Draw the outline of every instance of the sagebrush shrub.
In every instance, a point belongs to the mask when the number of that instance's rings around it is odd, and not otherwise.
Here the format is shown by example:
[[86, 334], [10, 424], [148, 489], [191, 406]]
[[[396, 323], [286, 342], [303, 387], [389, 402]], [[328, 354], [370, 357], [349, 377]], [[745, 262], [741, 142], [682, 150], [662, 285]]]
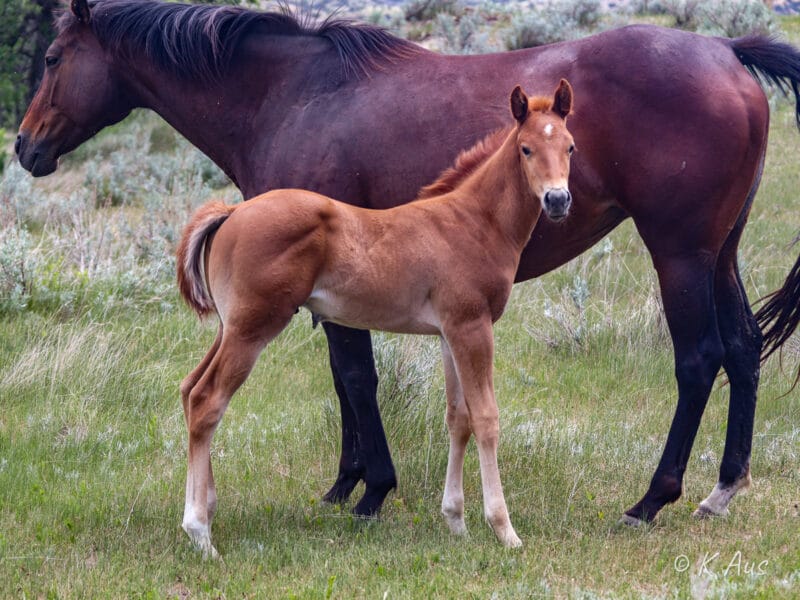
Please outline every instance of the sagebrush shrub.
[[0, 314], [10, 312], [17, 312], [25, 309], [29, 302], [31, 290], [31, 279], [35, 265], [32, 249], [33, 241], [26, 229], [12, 224], [0, 230]]
[[506, 45], [509, 50], [538, 46], [578, 38], [588, 34], [596, 27], [602, 16], [602, 6], [599, 0], [551, 0], [544, 4], [538, 5], [533, 9], [512, 17], [512, 30]]
[[704, 3], [698, 12], [698, 29], [704, 33], [736, 37], [752, 34], [768, 34], [773, 33], [778, 29], [772, 12], [762, 0], [714, 0]]
[[410, 21], [423, 21], [435, 19], [439, 14], [456, 14], [462, 11], [458, 0], [414, 0], [404, 7], [405, 20]]
[[439, 14], [436, 20], [436, 25], [438, 32], [445, 40], [443, 51], [458, 54], [480, 54], [497, 50], [491, 46], [488, 34], [485, 30], [483, 17], [476, 13], [467, 13], [457, 19], [450, 14]]
[[[14, 161], [0, 177], [0, 314], [23, 310], [64, 313], [86, 310], [104, 311], [122, 306], [140, 307], [153, 301], [168, 309], [174, 294], [174, 250], [180, 231], [194, 208], [217, 193], [212, 189], [226, 186], [229, 182], [219, 168], [182, 138], [175, 138], [172, 153], [150, 153], [150, 143], [163, 135], [150, 133], [163, 125], [154, 118], [140, 116], [118, 131], [87, 143], [86, 158], [82, 165], [82, 184], [47, 191], [47, 186], [33, 185], [33, 179]], [[67, 161], [66, 170], [75, 169], [76, 163]]]
[[664, 4], [665, 12], [670, 15], [675, 19], [675, 24], [678, 28], [687, 29], [694, 29], [696, 26], [701, 6], [701, 0], [663, 0]]

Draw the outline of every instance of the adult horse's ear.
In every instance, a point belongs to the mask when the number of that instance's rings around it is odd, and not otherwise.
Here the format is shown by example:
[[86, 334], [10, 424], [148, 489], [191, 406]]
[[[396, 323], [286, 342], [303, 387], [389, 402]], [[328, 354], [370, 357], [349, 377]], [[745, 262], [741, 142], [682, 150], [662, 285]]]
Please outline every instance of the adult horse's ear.
[[91, 17], [90, 10], [88, 3], [88, 0], [71, 0], [71, 11], [78, 21], [85, 24], [89, 23]]
[[566, 79], [561, 79], [559, 85], [556, 90], [554, 96], [553, 106], [552, 110], [562, 118], [564, 118], [571, 113], [573, 101], [573, 91], [571, 86]]
[[521, 86], [517, 85], [512, 92], [510, 99], [511, 110], [514, 117], [521, 125], [527, 117], [529, 108], [528, 103], [528, 98], [522, 89]]

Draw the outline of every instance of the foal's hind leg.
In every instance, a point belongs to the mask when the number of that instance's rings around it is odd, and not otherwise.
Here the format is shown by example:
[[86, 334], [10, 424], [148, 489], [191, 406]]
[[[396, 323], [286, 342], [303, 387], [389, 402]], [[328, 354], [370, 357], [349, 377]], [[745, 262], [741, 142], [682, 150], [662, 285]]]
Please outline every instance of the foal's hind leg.
[[499, 439], [499, 416], [493, 388], [493, 336], [491, 322], [487, 315], [486, 319], [444, 327], [443, 333], [452, 355], [469, 414], [469, 425], [475, 436], [479, 455], [484, 504], [484, 515], [501, 543], [508, 547], [518, 547], [522, 544], [511, 524], [502, 488], [497, 461], [497, 451]]
[[749, 468], [760, 367], [762, 335], [751, 309], [739, 273], [737, 261], [737, 248], [751, 202], [757, 188], [757, 183], [752, 189], [746, 206], [722, 249], [716, 270], [715, 293], [719, 326], [725, 351], [723, 363], [730, 385], [730, 395], [725, 449], [720, 469], [719, 481], [713, 491], [698, 507], [695, 516], [726, 515], [728, 511], [727, 506], [736, 493], [750, 484], [750, 472]]
[[[181, 383], [180, 389], [186, 425], [189, 426], [189, 394], [205, 372], [219, 348], [222, 337], [222, 326], [220, 323], [216, 337], [211, 347], [199, 364]], [[216, 510], [216, 492], [213, 478], [213, 474], [209, 459], [209, 480], [207, 506], [209, 525]], [[191, 477], [191, 471], [187, 472], [186, 493], [187, 501], [190, 494], [189, 491], [192, 486]], [[188, 509], [188, 504], [185, 508], [185, 513]]]
[[450, 529], [454, 534], [463, 535], [467, 533], [464, 516], [463, 470], [466, 447], [471, 435], [469, 423], [469, 417], [463, 393], [451, 352], [446, 341], [442, 337], [441, 344], [447, 395], [446, 422], [449, 431], [450, 443], [446, 477], [441, 508], [442, 513]]
[[268, 341], [280, 331], [288, 320], [286, 320], [267, 335], [256, 336], [251, 332], [244, 336], [234, 328], [224, 326], [218, 349], [210, 360], [205, 370], [189, 393], [186, 403], [189, 438], [186, 501], [182, 527], [205, 556], [217, 557], [217, 553], [211, 542], [209, 509], [216, 502], [210, 502], [209, 491], [213, 489], [210, 459], [210, 445], [213, 434], [219, 423], [232, 396], [248, 376], [260, 352]]

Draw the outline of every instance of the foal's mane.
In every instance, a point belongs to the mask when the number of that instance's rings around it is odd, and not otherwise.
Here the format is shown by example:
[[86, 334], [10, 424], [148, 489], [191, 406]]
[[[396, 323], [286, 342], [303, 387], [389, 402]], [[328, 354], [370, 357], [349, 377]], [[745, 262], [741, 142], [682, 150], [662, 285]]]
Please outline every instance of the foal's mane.
[[[255, 30], [274, 35], [293, 36], [312, 36], [328, 40], [337, 52], [346, 77], [365, 75], [386, 62], [411, 56], [421, 48], [406, 40], [396, 37], [380, 27], [329, 17], [314, 26], [309, 19], [295, 16], [286, 9], [282, 12], [260, 12], [236, 6], [195, 5], [144, 0], [94, 0], [90, 3], [92, 28], [100, 43], [116, 53], [124, 55], [143, 55], [161, 68], [183, 79], [198, 79], [203, 82], [213, 81], [225, 72], [236, 48], [245, 35]], [[55, 23], [60, 33], [78, 20], [69, 10], [65, 10]]]
[[[508, 125], [492, 132], [470, 148], [461, 152], [457, 157], [453, 166], [447, 169], [431, 184], [422, 188], [419, 193], [417, 199], [423, 199], [438, 196], [455, 190], [468, 176], [474, 172], [491, 156], [498, 150], [512, 130], [515, 125]], [[553, 108], [553, 98], [536, 96], [529, 99], [529, 111], [548, 112]]]

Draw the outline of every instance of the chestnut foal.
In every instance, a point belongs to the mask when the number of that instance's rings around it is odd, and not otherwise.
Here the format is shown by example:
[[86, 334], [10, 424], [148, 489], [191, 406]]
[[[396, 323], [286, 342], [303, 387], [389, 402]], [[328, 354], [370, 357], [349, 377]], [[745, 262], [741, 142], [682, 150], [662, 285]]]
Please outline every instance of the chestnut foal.
[[189, 438], [188, 467], [183, 528], [205, 556], [217, 556], [210, 537], [210, 525], [217, 503], [210, 459], [210, 441], [232, 395], [244, 382], [263, 348], [284, 329], [299, 307], [307, 307], [317, 319], [359, 328], [440, 336], [445, 375], [450, 448], [442, 511], [453, 533], [465, 533], [462, 477], [465, 448], [471, 433], [475, 435], [479, 454], [485, 516], [500, 541], [509, 547], [522, 545], [509, 520], [497, 464], [499, 421], [493, 386], [493, 323], [503, 314], [522, 252], [542, 209], [553, 219], [565, 218], [571, 199], [567, 185], [573, 140], [565, 125], [572, 106], [572, 88], [562, 79], [552, 98], [530, 98], [517, 85], [510, 98], [515, 127], [495, 134], [460, 156], [456, 166], [423, 191], [418, 201], [387, 210], [362, 209], [301, 189], [276, 190], [231, 207], [215, 201], [198, 209], [183, 234], [178, 251], [178, 283], [185, 301], [201, 316], [216, 311], [220, 320], [219, 332], [209, 352], [180, 385]]

